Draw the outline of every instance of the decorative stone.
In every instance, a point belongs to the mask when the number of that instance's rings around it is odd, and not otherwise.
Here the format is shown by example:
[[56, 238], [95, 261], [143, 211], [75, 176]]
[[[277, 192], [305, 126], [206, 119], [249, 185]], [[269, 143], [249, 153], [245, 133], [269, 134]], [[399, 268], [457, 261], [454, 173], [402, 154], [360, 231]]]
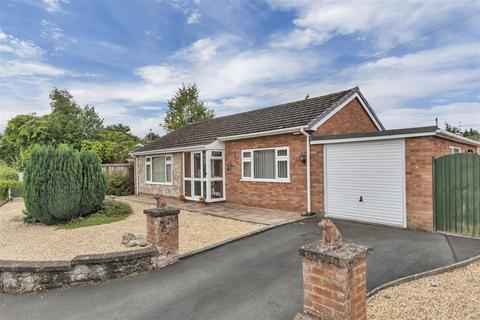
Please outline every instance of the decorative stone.
[[137, 238], [134, 234], [128, 233], [124, 233], [122, 236], [122, 244], [126, 245], [133, 240], [136, 240]]
[[321, 241], [322, 245], [331, 249], [335, 249], [341, 247], [343, 243], [341, 234], [337, 227], [334, 224], [330, 219], [322, 219], [322, 220], [319, 224], [319, 225], [323, 231], [323, 238]]
[[137, 240], [133, 240], [129, 242], [125, 245], [128, 247], [134, 247], [138, 245], [139, 245], [139, 241]]
[[144, 235], [139, 235], [138, 238], [138, 242], [140, 247], [144, 247], [148, 245], [147, 237]]
[[313, 243], [303, 246], [298, 249], [298, 253], [303, 257], [321, 262], [332, 264], [338, 267], [347, 267], [364, 258], [372, 249], [367, 247], [348, 243], [343, 243], [342, 247], [335, 249], [331, 249], [322, 245], [321, 240]]

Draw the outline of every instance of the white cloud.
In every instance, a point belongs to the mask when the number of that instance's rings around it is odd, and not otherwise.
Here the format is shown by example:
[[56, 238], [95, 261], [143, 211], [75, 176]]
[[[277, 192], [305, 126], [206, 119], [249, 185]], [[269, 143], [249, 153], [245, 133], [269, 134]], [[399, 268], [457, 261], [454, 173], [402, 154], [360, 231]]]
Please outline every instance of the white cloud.
[[66, 74], [66, 71], [48, 64], [36, 61], [30, 61], [9, 60], [0, 63], [0, 77], [27, 76], [33, 75], [52, 76], [54, 77], [64, 75]]
[[44, 5], [46, 10], [50, 12], [57, 12], [62, 11], [62, 7], [61, 4], [63, 3], [65, 4], [70, 2], [70, 0], [43, 0]]
[[37, 57], [43, 54], [44, 52], [40, 47], [36, 46], [33, 42], [21, 40], [11, 35], [9, 35], [0, 31], [0, 53], [9, 54], [14, 55], [20, 57]]
[[214, 38], [202, 38], [192, 43], [192, 44], [177, 51], [171, 56], [174, 58], [181, 59], [187, 61], [195, 63], [200, 62], [206, 62], [214, 59], [218, 54], [221, 50], [223, 54], [227, 54], [230, 47], [234, 42], [238, 40], [237, 38], [230, 35], [224, 35]]
[[59, 27], [53, 22], [43, 19], [42, 19], [40, 24], [41, 26], [41, 30], [40, 35], [43, 37], [47, 38], [51, 38], [55, 40], [60, 40], [63, 36], [63, 30]]
[[480, 3], [473, 4], [466, 1], [404, 1], [400, 4], [396, 1], [375, 1], [353, 0], [346, 1], [330, 0], [313, 1], [281, 0], [267, 0], [271, 7], [278, 10], [294, 10], [298, 16], [293, 20], [294, 30], [275, 34], [272, 40], [272, 46], [277, 46], [301, 49], [306, 47], [320, 44], [337, 35], [365, 34], [375, 42], [379, 48], [385, 48], [411, 39], [421, 34], [453, 20], [458, 11], [464, 11], [465, 5], [479, 8]]
[[201, 14], [198, 10], [193, 10], [187, 17], [187, 24], [194, 24], [199, 23], [202, 15]]

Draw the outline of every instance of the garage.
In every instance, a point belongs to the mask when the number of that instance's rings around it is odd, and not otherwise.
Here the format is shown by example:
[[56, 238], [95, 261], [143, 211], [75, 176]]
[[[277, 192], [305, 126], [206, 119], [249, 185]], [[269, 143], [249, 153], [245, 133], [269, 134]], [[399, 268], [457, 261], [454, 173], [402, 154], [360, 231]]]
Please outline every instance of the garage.
[[406, 227], [405, 178], [405, 144], [404, 139], [394, 139], [392, 140], [385, 140], [328, 144], [324, 145], [324, 169], [325, 177], [324, 190], [325, 212], [328, 217], [344, 219], [402, 227]]

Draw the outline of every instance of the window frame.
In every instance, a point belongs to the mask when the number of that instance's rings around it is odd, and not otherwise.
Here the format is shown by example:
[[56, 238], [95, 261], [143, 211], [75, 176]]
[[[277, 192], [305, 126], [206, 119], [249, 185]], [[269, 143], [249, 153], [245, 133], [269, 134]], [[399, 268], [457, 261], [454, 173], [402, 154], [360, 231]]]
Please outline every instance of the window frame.
[[[455, 154], [462, 153], [462, 149], [459, 147], [454, 146], [450, 146], [450, 148], [451, 154]], [[454, 152], [457, 150], [458, 150], [458, 152]]]
[[[162, 154], [158, 155], [150, 156], [145, 157], [145, 184], [160, 185], [173, 185], [173, 175], [172, 177], [173, 169], [173, 158], [172, 154]], [[165, 171], [165, 182], [154, 182], [153, 179], [153, 160], [154, 158], [158, 158], [160, 157], [164, 157], [165, 159], [164, 167]], [[172, 181], [167, 182], [166, 180], [168, 175], [167, 172], [167, 165], [170, 165], [170, 180]], [[149, 171], [150, 179], [151, 180], [147, 180], [147, 171]], [[167, 160], [168, 157], [170, 157], [170, 160]], [[149, 169], [147, 168], [150, 167]]]
[[[282, 147], [268, 147], [264, 148], [244, 149], [241, 150], [241, 181], [260, 182], [288, 183], [290, 183], [290, 153], [289, 146], [284, 146]], [[275, 178], [271, 179], [255, 178], [254, 175], [255, 170], [254, 167], [254, 151], [260, 151], [263, 150], [275, 150]], [[278, 163], [281, 162], [287, 161], [287, 178], [278, 178]], [[245, 177], [244, 172], [244, 163], [249, 161], [251, 169], [251, 177]], [[278, 156], [278, 150], [287, 150], [287, 156]], [[250, 152], [250, 157], [245, 159], [244, 154], [245, 152]]]

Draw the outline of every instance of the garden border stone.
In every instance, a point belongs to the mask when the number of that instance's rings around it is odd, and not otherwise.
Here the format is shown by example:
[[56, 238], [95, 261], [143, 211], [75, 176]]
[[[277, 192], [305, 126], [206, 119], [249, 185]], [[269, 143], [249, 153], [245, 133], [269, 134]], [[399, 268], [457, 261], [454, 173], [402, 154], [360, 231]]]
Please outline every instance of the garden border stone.
[[0, 293], [13, 293], [15, 294], [38, 291], [53, 288], [72, 286], [84, 283], [93, 282], [99, 282], [109, 279], [113, 279], [145, 271], [154, 270], [178, 261], [173, 257], [162, 255], [153, 247], [147, 247], [141, 249], [119, 252], [101, 254], [81, 255], [75, 257], [69, 261], [24, 261], [0, 260]]

